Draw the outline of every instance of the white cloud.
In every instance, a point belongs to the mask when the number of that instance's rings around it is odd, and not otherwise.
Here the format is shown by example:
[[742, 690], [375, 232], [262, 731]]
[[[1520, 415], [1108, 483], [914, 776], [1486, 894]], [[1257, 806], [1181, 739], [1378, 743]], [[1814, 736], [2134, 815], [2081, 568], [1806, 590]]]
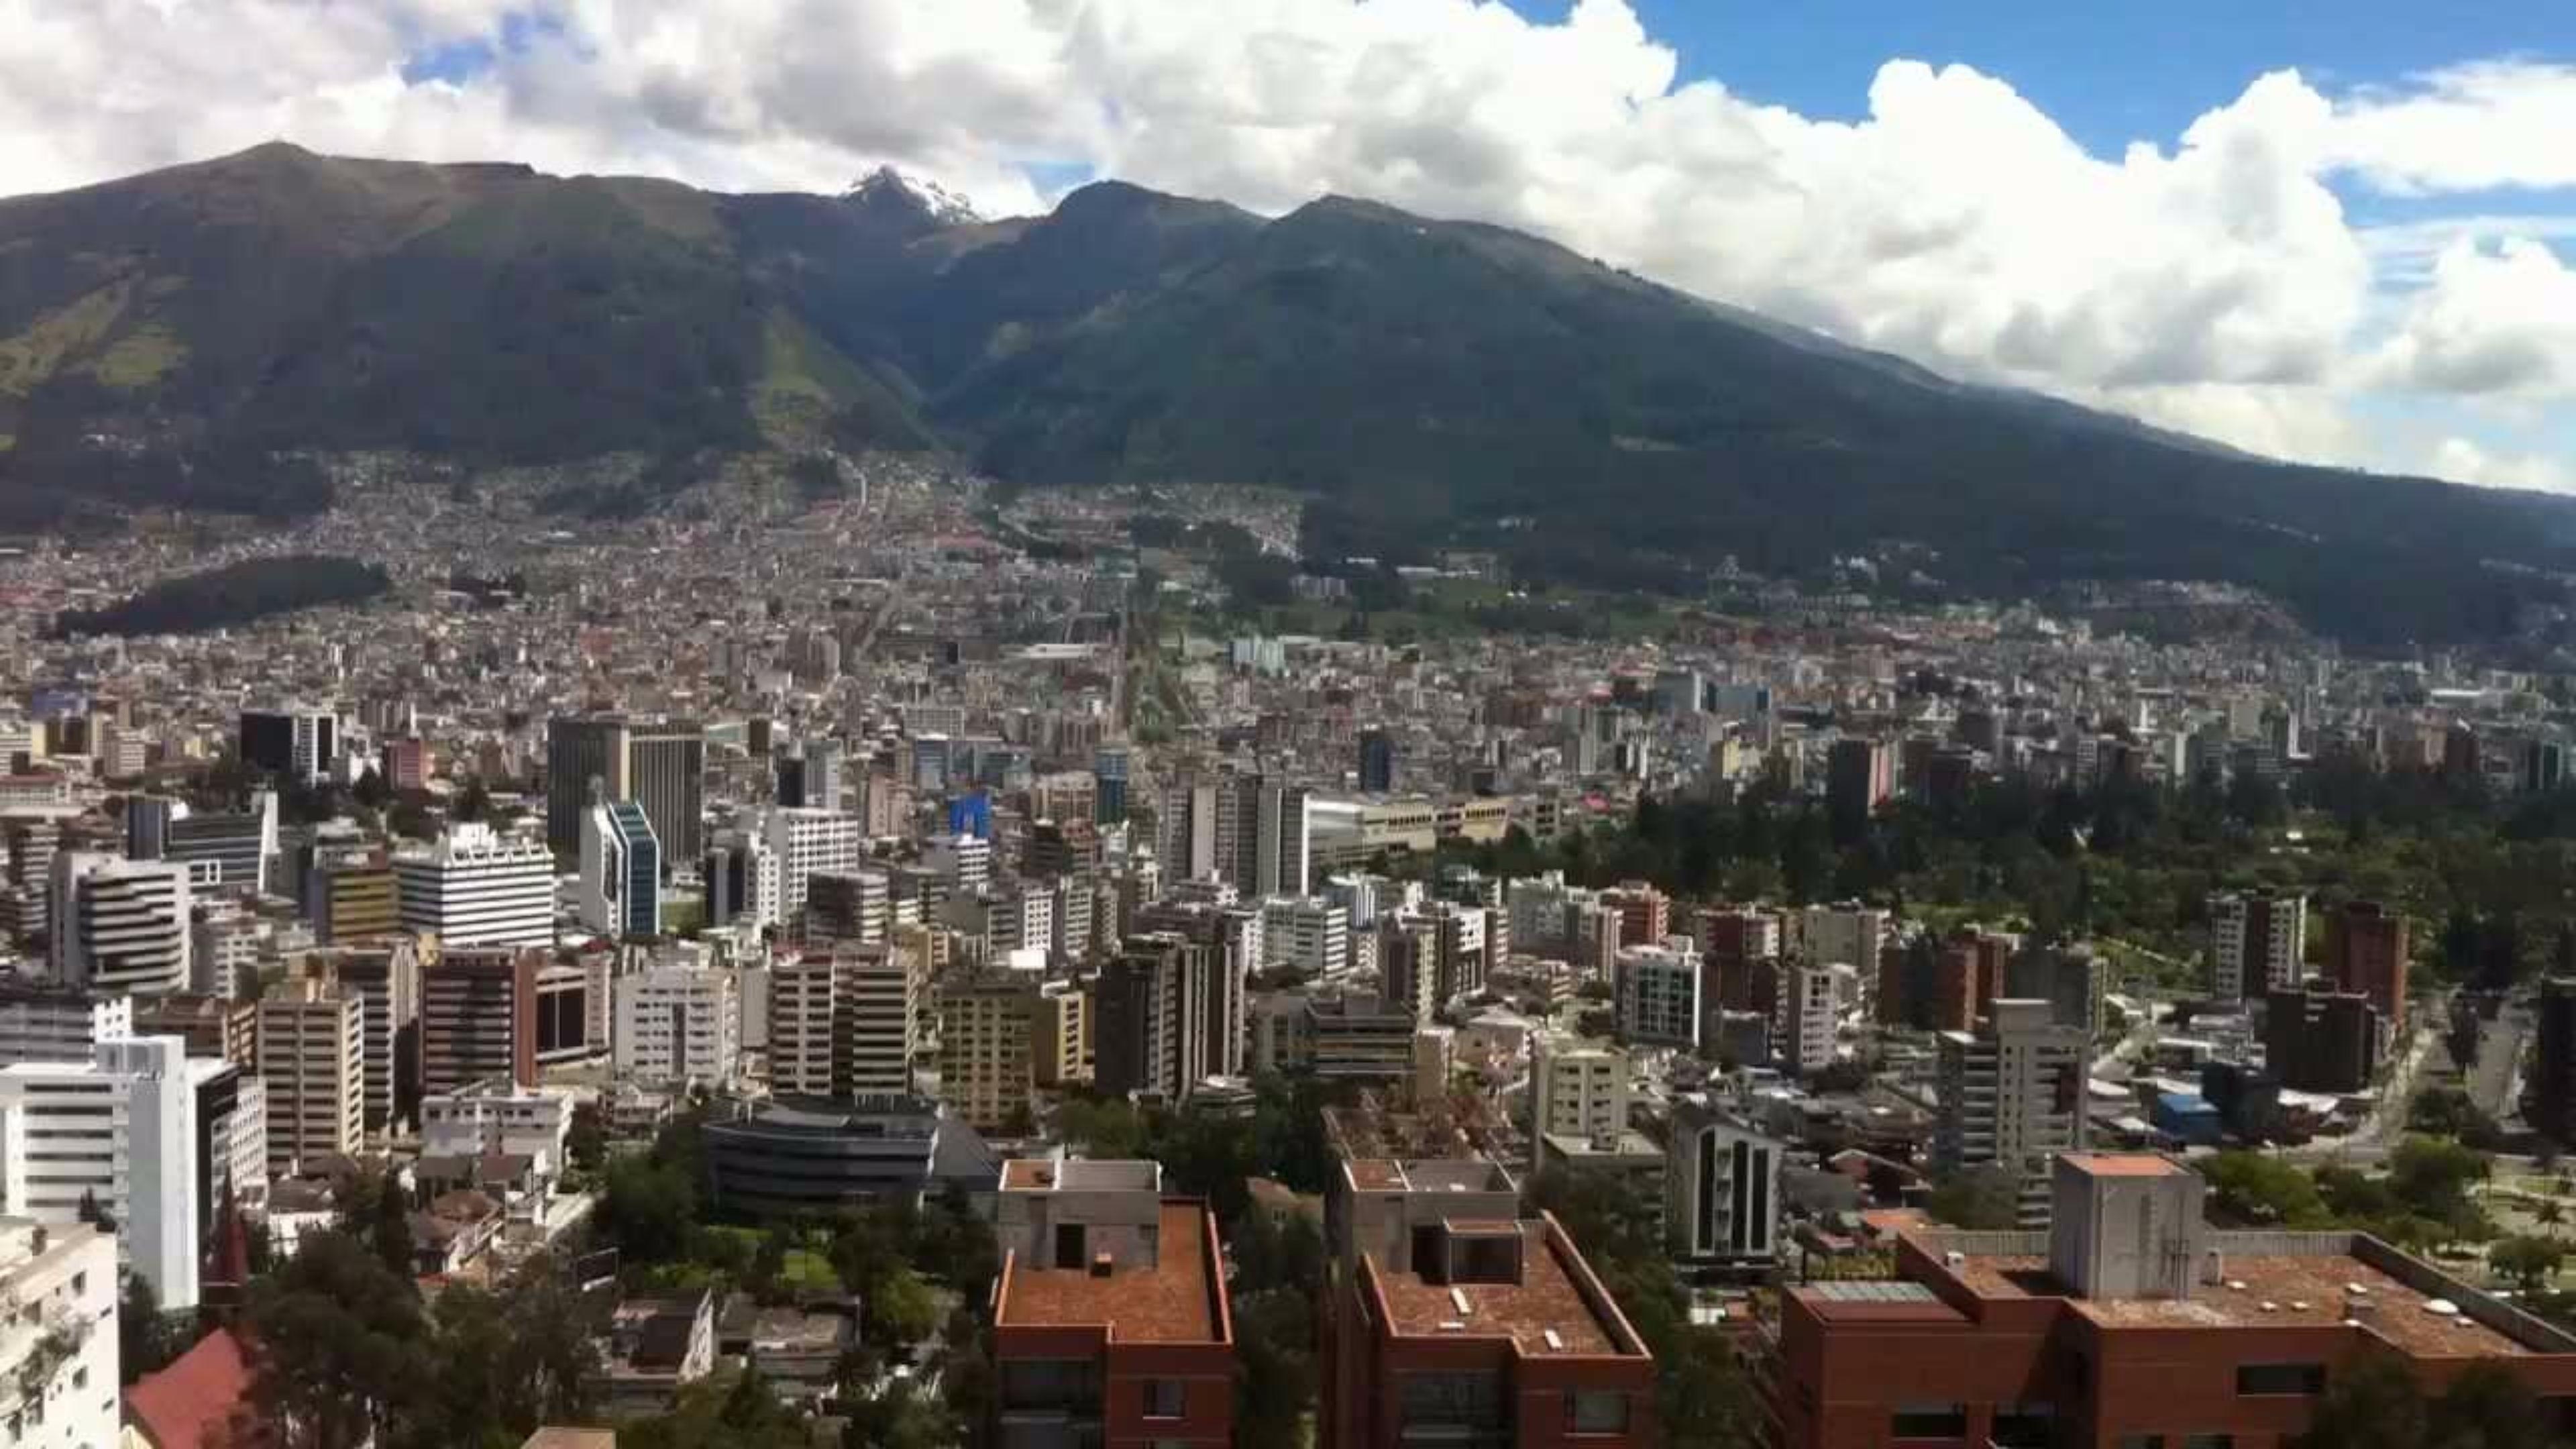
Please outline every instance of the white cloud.
[[2564, 460], [2528, 455], [2496, 455], [2469, 439], [2453, 436], [2441, 441], [2424, 465], [2424, 470], [2433, 476], [2470, 484], [2555, 492], [2576, 492], [2576, 472]]
[[638, 171], [724, 188], [832, 188], [884, 160], [936, 177], [997, 214], [1039, 205], [1025, 168], [1054, 162], [1275, 212], [1329, 190], [1530, 228], [1606, 260], [1977, 379], [2037, 386], [2281, 456], [2348, 461], [2373, 455], [2348, 406], [2355, 387], [2550, 391], [2574, 376], [2547, 304], [2566, 275], [2545, 250], [2440, 250], [2457, 239], [2546, 235], [2563, 217], [2439, 233], [2440, 220], [2364, 232], [2347, 217], [2332, 180], [2412, 193], [2576, 185], [2576, 69], [2510, 62], [2438, 70], [2398, 88], [2330, 96], [2292, 70], [2266, 75], [2171, 139], [2095, 156], [2005, 82], [1966, 67], [1891, 61], [1876, 75], [1864, 120], [1830, 123], [1747, 101], [1713, 80], [1677, 84], [1677, 61], [1622, 0], [1580, 0], [1562, 22], [1541, 24], [1477, 0], [814, 0], [537, 0], [549, 24], [463, 84], [404, 85], [401, 63], [436, 41], [494, 35], [519, 0], [0, 0], [0, 193], [71, 184], [284, 136], [322, 150], [440, 159], [515, 158], [555, 171]]

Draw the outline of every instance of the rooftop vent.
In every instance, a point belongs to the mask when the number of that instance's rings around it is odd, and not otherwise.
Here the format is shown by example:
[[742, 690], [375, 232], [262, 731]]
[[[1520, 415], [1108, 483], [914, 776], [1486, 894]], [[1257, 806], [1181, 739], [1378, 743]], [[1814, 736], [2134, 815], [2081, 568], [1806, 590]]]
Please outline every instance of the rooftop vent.
[[1452, 1286], [1449, 1291], [1450, 1298], [1458, 1313], [1463, 1317], [1472, 1316], [1472, 1306], [1463, 1288]]
[[1565, 1340], [1557, 1330], [1551, 1327], [1544, 1330], [1543, 1337], [1550, 1350], [1560, 1352], [1565, 1349]]
[[1113, 1268], [1113, 1259], [1109, 1253], [1103, 1252], [1094, 1256], [1091, 1266], [1091, 1276], [1098, 1278], [1108, 1278], [1112, 1276]]
[[2457, 1317], [2461, 1311], [2458, 1306], [2450, 1300], [2442, 1298], [2434, 1298], [2426, 1301], [2423, 1306], [2424, 1310], [2439, 1317]]

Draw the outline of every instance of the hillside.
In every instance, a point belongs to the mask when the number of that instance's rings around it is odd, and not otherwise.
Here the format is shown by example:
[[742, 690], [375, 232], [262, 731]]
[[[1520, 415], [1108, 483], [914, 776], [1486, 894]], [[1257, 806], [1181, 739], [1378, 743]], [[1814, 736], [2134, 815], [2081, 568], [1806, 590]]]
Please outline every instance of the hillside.
[[885, 174], [838, 196], [717, 196], [658, 181], [543, 177], [524, 168], [346, 161], [273, 146], [76, 192], [0, 202], [0, 527], [142, 502], [287, 513], [320, 505], [328, 485], [280, 453], [394, 447], [494, 463], [836, 445], [957, 451], [1009, 482], [1205, 481], [1273, 484], [1311, 492], [1310, 547], [1403, 558], [1455, 540], [1500, 547], [1535, 574], [1688, 587], [1719, 557], [1794, 576], [1899, 540], [1947, 591], [2002, 597], [2071, 578], [2206, 578], [2279, 596], [2311, 625], [2367, 645], [2491, 638], [2522, 629], [2576, 571], [2576, 503], [2266, 462], [2040, 397], [1976, 387], [1610, 271], [1529, 236], [1330, 197], [1275, 220], [1110, 182], [1079, 189], [1048, 217], [991, 223]]

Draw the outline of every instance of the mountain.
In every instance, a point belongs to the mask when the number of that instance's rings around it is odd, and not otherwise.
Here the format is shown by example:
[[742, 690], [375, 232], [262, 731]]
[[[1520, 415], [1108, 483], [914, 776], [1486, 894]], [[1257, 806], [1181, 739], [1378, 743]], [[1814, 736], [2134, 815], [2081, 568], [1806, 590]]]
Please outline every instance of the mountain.
[[628, 452], [663, 461], [649, 477], [686, 479], [684, 460], [716, 451], [836, 446], [950, 450], [1011, 483], [1244, 482], [1308, 491], [1310, 549], [1402, 559], [1450, 542], [1500, 548], [1533, 576], [1687, 587], [1725, 556], [1763, 572], [1812, 575], [1851, 555], [1892, 549], [1951, 592], [2006, 597], [2071, 579], [2203, 578], [2265, 589], [2314, 626], [2372, 646], [2522, 633], [2576, 574], [2576, 502], [2269, 462], [2043, 397], [1958, 383], [1901, 360], [1678, 293], [1511, 231], [1328, 197], [1275, 220], [1109, 181], [1074, 191], [1047, 217], [983, 222], [958, 198], [883, 171], [838, 196], [709, 194], [664, 182], [340, 159], [271, 147], [77, 191], [0, 202], [0, 522], [42, 522], [103, 504], [151, 502], [292, 513], [328, 495], [303, 453], [402, 447], [482, 462], [541, 463]]

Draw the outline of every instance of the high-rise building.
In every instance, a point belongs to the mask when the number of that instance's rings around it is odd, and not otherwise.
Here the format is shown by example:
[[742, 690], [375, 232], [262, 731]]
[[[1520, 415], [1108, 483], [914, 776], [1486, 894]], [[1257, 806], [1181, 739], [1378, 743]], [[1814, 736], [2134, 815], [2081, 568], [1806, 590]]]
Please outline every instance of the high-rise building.
[[258, 1075], [265, 1087], [268, 1165], [274, 1175], [290, 1174], [296, 1163], [328, 1154], [354, 1155], [363, 1143], [366, 1094], [365, 1005], [357, 996], [342, 994], [323, 981], [303, 977], [274, 988], [258, 1002], [254, 1053]]
[[187, 868], [174, 862], [132, 862], [87, 852], [63, 851], [52, 859], [52, 917], [50, 967], [56, 981], [100, 990], [145, 995], [188, 989], [192, 968], [191, 890]]
[[1621, 1040], [1629, 1044], [1695, 1051], [1701, 1042], [1701, 961], [1686, 938], [1674, 938], [1661, 944], [1625, 947], [1618, 954], [1614, 975], [1615, 1019]]
[[1530, 1085], [1532, 1141], [1552, 1135], [1595, 1141], [1615, 1138], [1628, 1129], [1629, 1065], [1627, 1054], [1619, 1048], [1556, 1032], [1542, 1032], [1533, 1039]]
[[136, 1000], [126, 995], [47, 983], [39, 985], [13, 984], [0, 988], [0, 1068], [24, 1062], [85, 1062], [93, 1059], [96, 1042], [122, 1039], [134, 1035]]
[[2376, 1066], [2382, 1020], [2369, 998], [2361, 993], [2333, 990], [2321, 982], [2301, 988], [2275, 988], [2265, 998], [2264, 1038], [2267, 1070], [2283, 1087], [2296, 1091], [2345, 1094], [2366, 1090]]
[[1847, 964], [1866, 972], [1876, 968], [1884, 942], [1888, 920], [1886, 911], [1852, 902], [1806, 908], [1802, 917], [1803, 954], [1808, 961], [1821, 965]]
[[1127, 820], [1130, 771], [1130, 754], [1123, 746], [1099, 749], [1094, 758], [1094, 821], [1102, 826], [1123, 823]]
[[2056, 1153], [2082, 1150], [2086, 1144], [2089, 1037], [2080, 1029], [2055, 1025], [2048, 1002], [2001, 998], [1976, 1032], [1945, 1032], [1938, 1039], [1937, 1102], [1932, 1165], [1941, 1177], [1989, 1165], [2012, 1175], [2021, 1183], [2020, 1210], [2024, 1226], [2043, 1225], [2048, 1211], [2047, 1160]]
[[305, 883], [306, 913], [317, 941], [323, 944], [379, 937], [400, 930], [399, 889], [391, 861], [379, 847], [341, 847], [318, 851]]
[[1643, 881], [1628, 881], [1598, 893], [1597, 899], [1602, 906], [1617, 912], [1620, 920], [1619, 941], [1624, 945], [1650, 945], [1663, 942], [1671, 935], [1670, 898], [1651, 884]]
[[436, 934], [447, 946], [490, 946], [551, 945], [554, 939], [555, 859], [543, 845], [502, 839], [488, 824], [455, 823], [436, 844], [402, 849], [392, 857], [401, 923], [405, 929]]
[[2537, 1005], [2533, 1054], [2528, 1090], [2528, 1119], [2539, 1135], [2560, 1146], [2576, 1145], [2576, 977], [2554, 977], [2543, 981]]
[[2099, 1036], [2104, 1029], [2111, 972], [2110, 960], [2082, 946], [2031, 944], [2013, 957], [2008, 967], [2005, 994], [2015, 998], [2050, 1001], [2053, 1020], [2060, 1025], [2080, 1028], [2090, 1036]]
[[[0, 1339], [0, 1381], [13, 1386], [13, 1399], [41, 1407], [41, 1414], [27, 1413], [14, 1432], [16, 1444], [33, 1449], [87, 1449], [136, 1440], [141, 1435], [119, 1405], [119, 1243], [117, 1237], [84, 1223], [41, 1222], [12, 1203], [11, 1215], [0, 1219], [0, 1301], [31, 1307], [41, 1323], [57, 1328], [80, 1326], [67, 1340], [45, 1331], [15, 1332]], [[230, 1342], [221, 1332], [211, 1342]]]
[[1775, 1257], [1781, 1208], [1778, 1177], [1788, 1147], [1703, 1093], [1677, 1097], [1672, 1105], [1671, 1142], [1666, 1158], [1665, 1221], [1668, 1248], [1676, 1262], [1696, 1264], [1758, 1262]]
[[85, 1201], [114, 1220], [123, 1258], [152, 1285], [166, 1310], [186, 1310], [198, 1306], [200, 1256], [195, 1092], [183, 1045], [172, 1037], [100, 1041], [86, 1063], [25, 1063], [0, 1070], [0, 1186], [12, 1212], [58, 1229], [80, 1223]]
[[1028, 1130], [1034, 1101], [1039, 982], [1027, 973], [998, 971], [955, 980], [938, 990], [940, 1098], [977, 1130], [988, 1134]]
[[362, 1127], [372, 1137], [380, 1137], [415, 1118], [423, 1087], [422, 997], [423, 981], [420, 947], [409, 936], [388, 936], [346, 945], [317, 960], [314, 967], [361, 1003], [364, 1070]]
[[806, 808], [779, 808], [767, 813], [764, 830], [771, 856], [776, 862], [778, 889], [776, 905], [780, 923], [800, 919], [805, 907], [809, 880], [816, 872], [846, 872], [859, 866], [865, 851], [859, 818], [841, 812]]
[[1328, 1258], [1320, 1317], [1320, 1449], [1391, 1449], [1439, 1442], [1522, 1449], [1574, 1441], [1618, 1449], [1656, 1444], [1654, 1360], [1560, 1223], [1550, 1216], [1525, 1217], [1512, 1176], [1488, 1160], [1425, 1160], [1385, 1154], [1388, 1146], [1327, 1119], [1338, 1160], [1328, 1176], [1325, 1211]]
[[701, 868], [706, 890], [706, 925], [712, 929], [746, 921], [755, 927], [780, 925], [779, 900], [781, 891], [779, 862], [766, 837], [759, 832], [733, 831], [719, 833], [711, 844]]
[[490, 1077], [532, 1087], [537, 1079], [539, 1040], [538, 975], [546, 963], [542, 951], [499, 947], [443, 950], [435, 961], [424, 966], [421, 977], [421, 1029], [424, 1090], [430, 1094], [448, 1094]]
[[1216, 990], [1224, 951], [1173, 932], [1133, 935], [1104, 967], [1095, 987], [1096, 1088], [1106, 1097], [1140, 1095], [1177, 1104], [1209, 1073], [1210, 1016], [1222, 1014], [1222, 994]]
[[591, 802], [594, 780], [603, 798], [636, 801], [643, 809], [662, 848], [666, 863], [697, 859], [703, 848], [705, 735], [698, 724], [639, 720], [618, 716], [559, 717], [549, 722], [547, 768], [548, 848], [568, 857], [579, 850], [582, 814]]
[[1387, 794], [1394, 792], [1397, 769], [1397, 753], [1392, 735], [1382, 727], [1362, 730], [1358, 737], [1357, 773], [1360, 791], [1370, 794]]
[[381, 773], [384, 783], [398, 794], [425, 790], [434, 772], [433, 754], [426, 742], [417, 738], [399, 738], [386, 741], [381, 750]]
[[1000, 1387], [989, 1441], [1015, 1445], [1152, 1444], [1177, 1449], [1224, 1449], [1232, 1443], [1237, 1368], [1225, 1263], [1212, 1210], [1200, 1200], [1166, 1196], [1154, 1162], [1047, 1159], [1004, 1162], [994, 1215], [1004, 1265], [993, 1298], [992, 1355]]
[[923, 1017], [921, 993], [927, 971], [916, 957], [920, 946], [911, 942], [862, 948], [837, 959], [846, 967], [842, 1005], [835, 1015], [836, 1036], [847, 1036], [848, 1094], [862, 1097], [911, 1095], [915, 1090], [914, 1061], [919, 1049]]
[[270, 862], [280, 854], [276, 795], [264, 790], [254, 792], [248, 809], [240, 811], [201, 811], [151, 797], [136, 797], [128, 801], [128, 855], [135, 859], [167, 860], [187, 867], [193, 889], [204, 895], [266, 894], [271, 887]]
[[2366, 996], [2382, 1020], [2395, 1030], [2403, 1031], [2406, 1017], [2408, 960], [2410, 948], [2408, 921], [2402, 914], [2369, 901], [2349, 901], [2327, 916], [2326, 972], [2341, 990]]
[[289, 710], [285, 711], [243, 711], [239, 718], [238, 755], [245, 766], [268, 775], [289, 777], [301, 783], [320, 784], [332, 778], [339, 751], [337, 715], [327, 712]]
[[1895, 791], [1895, 748], [1885, 741], [1848, 737], [1835, 741], [1827, 755], [1827, 809], [1835, 840], [1848, 844], [1863, 837], [1875, 812], [1892, 799]]
[[737, 976], [730, 970], [664, 962], [616, 978], [613, 1057], [617, 1078], [673, 1087], [730, 1088], [736, 1080], [741, 1052], [742, 1017]]
[[1835, 968], [1803, 962], [1783, 972], [1773, 1039], [1782, 1070], [1794, 1075], [1811, 1075], [1832, 1064], [1835, 1057], [1836, 1025]]
[[2212, 997], [2224, 1001], [2259, 997], [2274, 988], [2296, 987], [2304, 972], [2307, 898], [2297, 893], [2228, 892], [2213, 893], [2207, 900]]
[[601, 800], [583, 812], [579, 858], [579, 920], [589, 930], [617, 937], [653, 937], [661, 935], [661, 846], [643, 806], [631, 800]]
[[835, 1083], [834, 1041], [836, 1008], [840, 997], [840, 970], [830, 955], [818, 954], [782, 959], [770, 967], [767, 1024], [769, 1072], [774, 1093], [783, 1096], [825, 1098], [844, 1094], [846, 1087]]
[[802, 939], [809, 952], [828, 953], [840, 946], [878, 945], [887, 940], [894, 916], [889, 878], [882, 869], [862, 868], [850, 870], [817, 872], [809, 877], [802, 921]]

